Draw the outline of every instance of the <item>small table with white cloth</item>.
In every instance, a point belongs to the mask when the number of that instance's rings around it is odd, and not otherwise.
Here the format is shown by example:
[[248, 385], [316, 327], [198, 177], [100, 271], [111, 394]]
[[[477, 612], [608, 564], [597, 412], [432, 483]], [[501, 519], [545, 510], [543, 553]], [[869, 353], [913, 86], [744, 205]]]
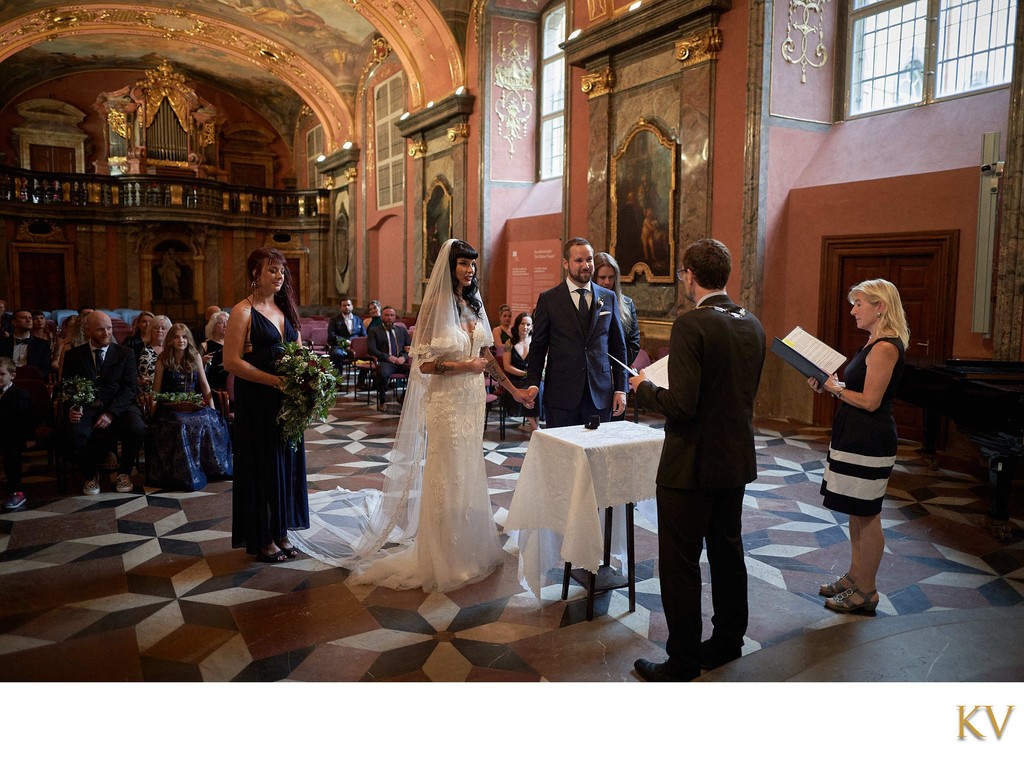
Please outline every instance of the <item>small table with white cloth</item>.
[[[630, 611], [635, 611], [635, 564], [633, 542], [633, 511], [635, 502], [656, 496], [656, 476], [664, 439], [664, 431], [627, 421], [605, 422], [592, 431], [580, 426], [545, 429], [533, 432], [504, 527], [507, 531], [518, 530], [520, 580], [539, 598], [544, 574], [564, 559], [563, 600], [567, 595], [569, 573], [588, 588], [587, 619], [592, 619], [594, 592], [629, 586]], [[606, 515], [606, 528], [603, 534], [598, 509], [626, 503], [626, 536], [627, 576], [616, 575], [609, 565], [611, 510]], [[580, 568], [582, 581], [573, 568]]]

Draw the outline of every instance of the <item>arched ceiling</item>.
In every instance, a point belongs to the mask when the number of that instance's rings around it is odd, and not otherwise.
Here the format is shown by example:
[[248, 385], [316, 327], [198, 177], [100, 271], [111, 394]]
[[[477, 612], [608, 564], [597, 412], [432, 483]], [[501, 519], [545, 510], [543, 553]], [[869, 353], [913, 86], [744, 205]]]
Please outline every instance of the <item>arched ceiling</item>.
[[112, 2], [80, 2], [73, 5], [42, 0], [22, 0], [0, 3], [0, 109], [27, 90], [54, 78], [79, 72], [118, 69], [152, 69], [165, 59], [186, 77], [224, 90], [265, 115], [287, 140], [291, 135], [303, 104], [309, 107], [324, 126], [329, 151], [355, 136], [355, 99], [362, 76], [373, 61], [373, 39], [383, 35], [403, 66], [409, 81], [409, 106], [414, 112], [429, 100], [439, 100], [464, 82], [463, 58], [446, 23], [430, 0], [148, 0], [142, 5]]

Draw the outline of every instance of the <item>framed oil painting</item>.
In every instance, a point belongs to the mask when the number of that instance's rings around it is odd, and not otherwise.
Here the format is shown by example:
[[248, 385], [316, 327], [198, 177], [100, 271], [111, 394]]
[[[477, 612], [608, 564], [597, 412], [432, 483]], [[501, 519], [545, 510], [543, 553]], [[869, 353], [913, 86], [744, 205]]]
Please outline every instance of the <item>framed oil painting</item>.
[[437, 178], [432, 183], [429, 194], [424, 202], [423, 217], [423, 257], [422, 278], [425, 283], [430, 276], [442, 244], [451, 237], [452, 225], [452, 192], [441, 179]]
[[611, 252], [619, 263], [623, 281], [632, 283], [640, 272], [650, 282], [673, 282], [675, 266], [676, 208], [676, 170], [679, 144], [654, 124], [640, 118], [612, 157], [610, 182], [611, 204]]

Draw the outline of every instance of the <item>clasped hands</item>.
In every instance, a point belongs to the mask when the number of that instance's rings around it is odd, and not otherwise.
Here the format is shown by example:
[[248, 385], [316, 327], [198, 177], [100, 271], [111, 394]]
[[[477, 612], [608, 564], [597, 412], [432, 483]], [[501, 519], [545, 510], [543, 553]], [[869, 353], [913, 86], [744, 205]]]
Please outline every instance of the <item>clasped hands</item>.
[[526, 389], [516, 389], [511, 393], [514, 399], [527, 409], [534, 409], [536, 398], [540, 390], [535, 384]]

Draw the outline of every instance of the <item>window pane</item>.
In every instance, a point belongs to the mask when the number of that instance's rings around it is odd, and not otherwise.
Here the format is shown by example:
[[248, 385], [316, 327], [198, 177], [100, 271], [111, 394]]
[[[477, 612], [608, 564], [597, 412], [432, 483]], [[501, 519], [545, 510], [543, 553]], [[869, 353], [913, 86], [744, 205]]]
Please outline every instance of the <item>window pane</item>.
[[1016, 3], [1012, 0], [943, 0], [940, 10], [938, 28], [938, 53], [936, 95], [940, 97], [1003, 84], [1010, 82], [1012, 75], [1013, 27]]
[[541, 165], [540, 172], [542, 180], [561, 176], [563, 169], [564, 133], [564, 119], [561, 114], [556, 117], [544, 120], [542, 124], [541, 157]]
[[559, 58], [553, 62], [544, 65], [543, 70], [542, 100], [541, 111], [543, 117], [555, 112], [564, 110], [564, 73], [565, 63], [564, 58]]
[[377, 207], [382, 208], [402, 203], [404, 196], [404, 140], [395, 125], [404, 111], [404, 82], [400, 73], [376, 88], [374, 97], [375, 109], [375, 153], [377, 165]]
[[926, 42], [926, 0], [919, 0], [898, 7], [854, 20], [850, 113], [857, 114], [920, 102], [923, 96], [924, 59]]
[[565, 7], [561, 6], [553, 10], [544, 18], [543, 35], [543, 44], [542, 57], [546, 59], [555, 55], [559, 55], [563, 52], [558, 46], [565, 41]]

